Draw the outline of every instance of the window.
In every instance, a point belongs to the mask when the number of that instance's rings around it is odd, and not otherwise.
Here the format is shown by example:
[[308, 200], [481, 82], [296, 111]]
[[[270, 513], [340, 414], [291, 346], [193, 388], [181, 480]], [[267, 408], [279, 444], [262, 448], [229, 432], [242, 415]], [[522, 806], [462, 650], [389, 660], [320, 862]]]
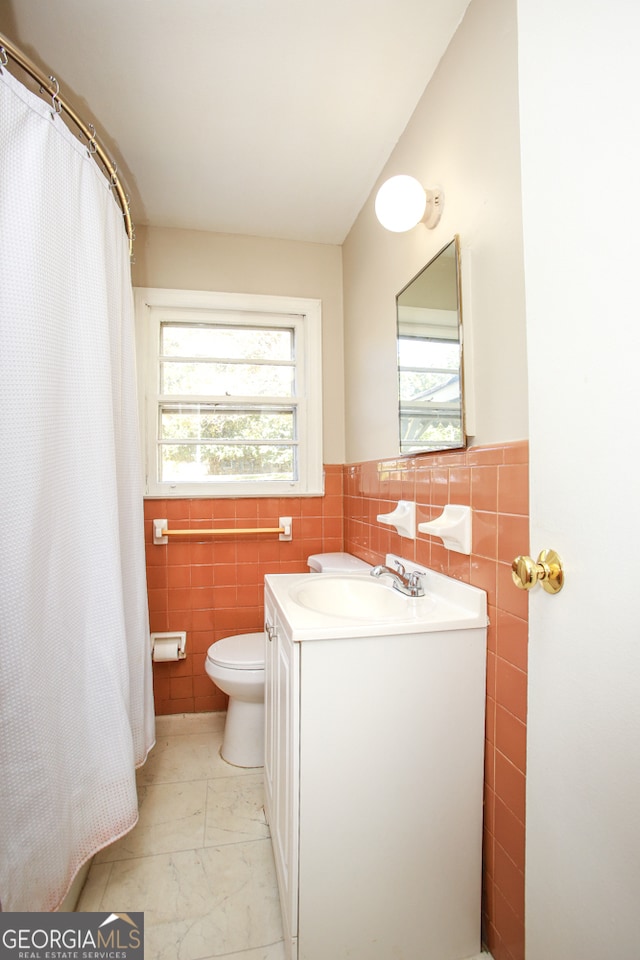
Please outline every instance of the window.
[[322, 493], [321, 398], [321, 313], [319, 300], [139, 288], [136, 292], [136, 315], [142, 428], [145, 441], [145, 493], [149, 496], [212, 496], [317, 495]]
[[459, 342], [455, 340], [413, 335], [407, 337], [400, 326], [398, 337], [398, 362], [400, 409], [400, 448], [402, 454], [463, 447], [462, 414], [460, 380], [461, 363]]

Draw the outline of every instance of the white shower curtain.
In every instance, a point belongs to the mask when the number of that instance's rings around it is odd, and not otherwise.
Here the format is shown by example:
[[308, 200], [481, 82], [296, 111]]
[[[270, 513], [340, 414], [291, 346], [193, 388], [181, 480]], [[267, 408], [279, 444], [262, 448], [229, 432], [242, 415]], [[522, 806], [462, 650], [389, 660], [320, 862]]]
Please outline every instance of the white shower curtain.
[[138, 819], [134, 769], [144, 761], [154, 739], [154, 727], [137, 420], [132, 296], [128, 244], [122, 214], [108, 183], [87, 150], [45, 103], [0, 67], [0, 543], [0, 900], [4, 910], [49, 911], [58, 908], [80, 866], [95, 852], [129, 830]]

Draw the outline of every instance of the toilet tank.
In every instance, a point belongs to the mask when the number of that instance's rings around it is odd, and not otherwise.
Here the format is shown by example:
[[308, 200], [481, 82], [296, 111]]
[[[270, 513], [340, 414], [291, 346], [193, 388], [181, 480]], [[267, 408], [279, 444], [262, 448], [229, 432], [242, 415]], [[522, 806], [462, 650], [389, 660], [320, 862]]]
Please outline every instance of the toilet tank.
[[331, 552], [312, 555], [308, 557], [307, 564], [312, 572], [339, 574], [366, 574], [372, 569], [371, 565], [360, 559], [354, 556], [344, 552]]

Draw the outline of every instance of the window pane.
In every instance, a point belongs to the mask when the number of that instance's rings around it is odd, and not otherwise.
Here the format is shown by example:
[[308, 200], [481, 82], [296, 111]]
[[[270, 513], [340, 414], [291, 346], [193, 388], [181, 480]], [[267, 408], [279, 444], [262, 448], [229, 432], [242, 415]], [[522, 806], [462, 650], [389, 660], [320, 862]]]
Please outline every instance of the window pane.
[[431, 415], [417, 416], [402, 416], [400, 420], [401, 440], [401, 453], [408, 453], [433, 449], [437, 450], [449, 447], [454, 448], [460, 446], [462, 436], [461, 421], [457, 419], [439, 415], [434, 411]]
[[398, 358], [400, 366], [405, 367], [436, 368], [457, 369], [460, 362], [460, 346], [458, 342], [410, 337], [399, 337], [398, 342]]
[[460, 352], [458, 344], [440, 341], [423, 340], [415, 339], [401, 339], [398, 343], [400, 400], [405, 401], [460, 401]]
[[460, 408], [460, 377], [457, 371], [453, 372], [432, 371], [407, 371], [399, 370], [399, 382], [400, 398], [403, 402], [403, 409], [418, 403], [432, 403], [455, 402], [457, 412]]
[[161, 328], [161, 354], [165, 356], [239, 359], [237, 360], [260, 359], [285, 361], [293, 359], [293, 330], [285, 328], [276, 329], [257, 327], [247, 327], [206, 324], [199, 325], [162, 323]]
[[260, 408], [240, 410], [231, 408], [207, 406], [199, 407], [182, 405], [174, 407], [164, 405], [161, 409], [160, 436], [162, 440], [229, 439], [260, 442], [266, 440], [291, 440], [295, 439], [294, 428], [294, 413], [292, 409], [276, 410]]
[[295, 448], [291, 446], [270, 446], [266, 444], [163, 444], [160, 448], [160, 480], [167, 482], [215, 482], [266, 480], [297, 480]]
[[256, 396], [290, 397], [294, 395], [294, 367], [284, 366], [212, 363], [189, 363], [165, 361], [161, 363], [161, 393], [171, 395]]

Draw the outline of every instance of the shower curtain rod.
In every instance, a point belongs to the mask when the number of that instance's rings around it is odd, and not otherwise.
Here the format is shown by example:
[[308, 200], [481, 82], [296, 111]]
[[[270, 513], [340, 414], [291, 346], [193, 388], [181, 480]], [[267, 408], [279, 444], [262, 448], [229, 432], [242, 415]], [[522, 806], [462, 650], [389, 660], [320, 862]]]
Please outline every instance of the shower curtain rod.
[[128, 199], [117, 173], [117, 167], [97, 140], [95, 129], [82, 120], [68, 102], [60, 95], [58, 81], [52, 76], [46, 77], [38, 67], [17, 47], [0, 32], [0, 68], [6, 64], [8, 56], [14, 61], [39, 84], [42, 92], [47, 92], [52, 98], [54, 110], [59, 113], [62, 109], [82, 132], [87, 139], [89, 152], [97, 155], [104, 166], [116, 193], [124, 218], [126, 231], [129, 241], [130, 255], [133, 248], [133, 228]]

